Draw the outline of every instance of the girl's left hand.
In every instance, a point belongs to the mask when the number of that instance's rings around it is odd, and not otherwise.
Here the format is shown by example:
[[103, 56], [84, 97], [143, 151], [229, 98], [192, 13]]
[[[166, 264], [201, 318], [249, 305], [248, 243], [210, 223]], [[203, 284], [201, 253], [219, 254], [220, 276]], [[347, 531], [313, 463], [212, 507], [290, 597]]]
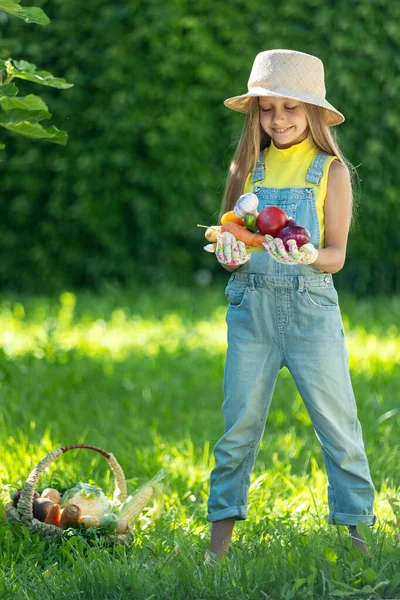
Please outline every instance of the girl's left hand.
[[274, 238], [269, 235], [265, 235], [266, 241], [263, 245], [267, 252], [278, 262], [285, 264], [312, 264], [318, 259], [318, 251], [310, 242], [298, 248], [295, 240], [288, 240], [289, 251], [286, 251], [283, 241], [278, 238]]

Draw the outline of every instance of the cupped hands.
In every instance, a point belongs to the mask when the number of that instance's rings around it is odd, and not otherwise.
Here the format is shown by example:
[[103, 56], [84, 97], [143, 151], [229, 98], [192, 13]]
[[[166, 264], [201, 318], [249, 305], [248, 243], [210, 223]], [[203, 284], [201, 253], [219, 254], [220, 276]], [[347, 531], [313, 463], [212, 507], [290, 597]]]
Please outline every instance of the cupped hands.
[[310, 243], [305, 244], [299, 248], [298, 248], [295, 240], [288, 240], [288, 249], [287, 251], [282, 240], [278, 238], [274, 238], [269, 235], [265, 235], [266, 241], [263, 245], [268, 254], [274, 258], [278, 262], [284, 264], [306, 264], [308, 265], [314, 263], [318, 257], [318, 250]]

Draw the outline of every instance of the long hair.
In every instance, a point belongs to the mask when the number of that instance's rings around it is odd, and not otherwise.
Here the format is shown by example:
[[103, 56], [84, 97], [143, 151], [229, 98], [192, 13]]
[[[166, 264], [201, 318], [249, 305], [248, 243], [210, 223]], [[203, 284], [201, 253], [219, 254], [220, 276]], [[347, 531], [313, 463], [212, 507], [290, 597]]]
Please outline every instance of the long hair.
[[[259, 120], [259, 110], [258, 97], [249, 99], [249, 108], [233, 159], [230, 165], [220, 210], [220, 217], [226, 212], [232, 210], [238, 198], [242, 194], [247, 176], [255, 168], [260, 151], [267, 147], [271, 144], [271, 138], [262, 129]], [[359, 190], [359, 179], [356, 169], [346, 158], [341, 151], [333, 128], [327, 125], [324, 118], [324, 109], [318, 106], [302, 103], [309, 127], [309, 135], [316, 147], [332, 156], [336, 156], [339, 161], [347, 167], [350, 176], [352, 191], [352, 221], [354, 221], [357, 205], [354, 189]]]

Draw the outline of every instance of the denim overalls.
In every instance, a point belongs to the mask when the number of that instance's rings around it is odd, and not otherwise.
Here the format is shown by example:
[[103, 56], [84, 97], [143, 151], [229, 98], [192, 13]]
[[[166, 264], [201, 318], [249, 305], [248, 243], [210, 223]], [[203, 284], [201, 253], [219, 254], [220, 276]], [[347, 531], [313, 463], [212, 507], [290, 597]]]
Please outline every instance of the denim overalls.
[[[338, 299], [331, 274], [323, 273], [311, 265], [285, 265], [277, 262], [265, 252], [253, 253], [250, 260], [231, 275], [226, 291], [229, 304], [227, 312], [228, 342], [224, 379], [224, 404], [225, 433], [214, 448], [215, 466], [211, 474], [207, 520], [214, 521], [229, 518], [246, 519], [250, 476], [263, 434], [272, 396], [279, 370], [284, 366], [288, 368], [306, 406], [322, 449], [328, 476], [329, 524], [356, 525], [359, 520], [371, 526], [376, 521], [373, 512], [374, 490], [370, 475], [348, 367], [348, 359]], [[277, 205], [310, 231], [312, 244], [318, 248], [321, 244], [314, 189], [321, 181], [326, 154], [318, 151], [308, 171], [304, 188], [268, 188], [255, 185], [254, 191], [259, 197], [259, 210], [269, 205]], [[264, 159], [262, 151], [252, 178], [254, 185], [264, 179]]]

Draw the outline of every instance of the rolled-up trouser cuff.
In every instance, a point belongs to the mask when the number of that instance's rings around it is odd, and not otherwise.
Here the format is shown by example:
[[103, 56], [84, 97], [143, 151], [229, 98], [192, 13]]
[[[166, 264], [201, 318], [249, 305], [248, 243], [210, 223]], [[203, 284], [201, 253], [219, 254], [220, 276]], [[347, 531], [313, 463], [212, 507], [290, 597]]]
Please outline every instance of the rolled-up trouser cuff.
[[334, 513], [330, 512], [328, 518], [328, 524], [344, 525], [349, 526], [356, 526], [358, 522], [362, 522], [369, 526], [375, 525], [376, 520], [376, 516], [372, 514], [370, 515], [358, 515], [342, 513]]
[[207, 521], [213, 522], [229, 518], [235, 518], [238, 520], [245, 520], [247, 517], [247, 506], [241, 506], [235, 507], [225, 509], [218, 511], [212, 513], [207, 515]]

